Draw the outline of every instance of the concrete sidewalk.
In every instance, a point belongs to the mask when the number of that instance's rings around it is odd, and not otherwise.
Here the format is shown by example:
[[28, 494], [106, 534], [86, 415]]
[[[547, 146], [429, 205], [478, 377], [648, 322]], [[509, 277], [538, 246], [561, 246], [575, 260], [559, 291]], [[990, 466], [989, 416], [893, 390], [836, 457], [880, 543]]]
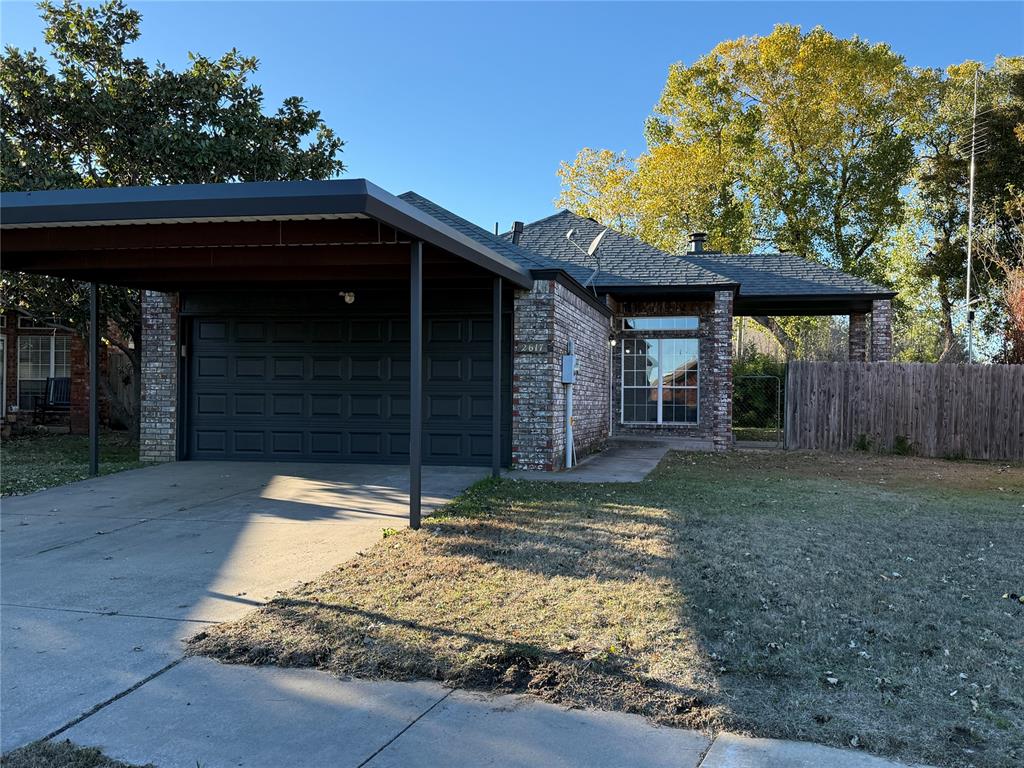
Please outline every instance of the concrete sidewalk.
[[552, 472], [533, 470], [518, 470], [506, 473], [506, 477], [517, 480], [580, 483], [639, 483], [654, 469], [669, 450], [712, 451], [711, 441], [676, 438], [616, 437], [611, 438], [603, 451], [585, 458], [572, 469]]
[[[182, 641], [207, 625], [237, 618], [282, 590], [319, 575], [380, 540], [382, 528], [406, 525], [408, 469], [400, 466], [218, 462], [178, 462], [101, 477], [2, 501], [0, 548], [0, 747], [4, 752], [43, 737], [182, 657]], [[424, 473], [424, 512], [436, 508], [488, 473], [485, 468], [427, 467]]]
[[314, 670], [223, 665], [208, 659], [188, 658], [59, 735], [80, 745], [100, 747], [109, 757], [140, 764], [151, 762], [160, 768], [289, 766], [293, 768], [466, 768], [482, 766], [509, 768], [808, 768], [894, 768], [897, 764], [850, 750], [838, 750], [811, 744], [746, 738], [726, 734], [714, 740], [699, 732], [653, 726], [641, 717], [618, 713], [564, 709], [525, 695], [498, 696], [446, 688], [434, 682], [407, 683], [340, 679]]

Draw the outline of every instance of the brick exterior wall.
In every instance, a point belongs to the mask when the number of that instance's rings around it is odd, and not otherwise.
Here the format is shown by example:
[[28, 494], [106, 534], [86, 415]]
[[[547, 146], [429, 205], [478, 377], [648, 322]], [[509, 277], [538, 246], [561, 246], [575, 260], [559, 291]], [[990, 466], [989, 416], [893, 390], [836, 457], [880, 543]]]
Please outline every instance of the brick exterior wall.
[[732, 330], [733, 326], [733, 304], [734, 296], [732, 291], [716, 291], [710, 323], [712, 327], [710, 338], [713, 368], [709, 376], [711, 390], [709, 397], [711, 408], [711, 437], [716, 451], [730, 450], [734, 446], [732, 428], [733, 376], [732, 366], [733, 360]]
[[512, 464], [514, 469], [538, 469], [548, 471], [564, 468], [565, 440], [565, 389], [561, 382], [561, 362], [569, 339], [573, 339], [577, 361], [577, 380], [574, 386], [574, 439], [578, 459], [600, 449], [608, 436], [609, 412], [608, 382], [609, 362], [609, 321], [604, 313], [557, 281], [537, 280], [530, 291], [517, 291], [514, 300], [513, 363], [512, 395], [513, 405]]
[[863, 313], [854, 313], [849, 316], [849, 336], [848, 359], [852, 362], [865, 362], [867, 358], [867, 315]]
[[[88, 407], [89, 399], [87, 350], [84, 340], [79, 336], [66, 331], [43, 328], [18, 328], [18, 313], [10, 312], [5, 315], [4, 326], [0, 330], [5, 338], [5, 376], [4, 407], [18, 404], [18, 341], [20, 337], [37, 336], [69, 337], [69, 360], [71, 384], [69, 413], [62, 416], [54, 415], [47, 423], [53, 426], [67, 425], [73, 434], [88, 434]], [[100, 410], [101, 425], [109, 422], [109, 404], [101, 393]], [[100, 349], [101, 376], [106, 372], [106, 350]], [[26, 415], [26, 424], [31, 423], [32, 416]]]
[[892, 310], [890, 300], [876, 300], [872, 302], [871, 325], [871, 361], [876, 362], [887, 362], [892, 360], [892, 332], [891, 328]]
[[[666, 435], [712, 441], [716, 449], [723, 450], [732, 447], [732, 291], [716, 292], [714, 301], [655, 301], [612, 303], [615, 313], [614, 327], [617, 342], [613, 362], [612, 395], [614, 419], [614, 434], [631, 435]], [[629, 335], [647, 338], [698, 338], [698, 420], [696, 424], [623, 424], [621, 409], [622, 355], [623, 340]], [[691, 331], [644, 331], [638, 334], [626, 334], [621, 331], [622, 317], [654, 317], [659, 316], [697, 316], [699, 329]]]
[[179, 355], [178, 332], [179, 299], [178, 295], [144, 291], [142, 295], [142, 329], [140, 455], [142, 461], [163, 462], [177, 459], [178, 387]]

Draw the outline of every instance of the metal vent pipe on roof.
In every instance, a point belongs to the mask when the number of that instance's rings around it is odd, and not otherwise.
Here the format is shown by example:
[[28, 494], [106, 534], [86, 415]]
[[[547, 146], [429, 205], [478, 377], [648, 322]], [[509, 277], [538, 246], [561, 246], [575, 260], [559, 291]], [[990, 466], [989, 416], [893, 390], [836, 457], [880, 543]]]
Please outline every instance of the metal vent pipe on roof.
[[518, 245], [524, 230], [524, 222], [520, 221], [514, 221], [512, 227], [512, 244]]
[[705, 250], [705, 245], [707, 234], [703, 232], [695, 232], [690, 234], [689, 243], [689, 253], [703, 253]]

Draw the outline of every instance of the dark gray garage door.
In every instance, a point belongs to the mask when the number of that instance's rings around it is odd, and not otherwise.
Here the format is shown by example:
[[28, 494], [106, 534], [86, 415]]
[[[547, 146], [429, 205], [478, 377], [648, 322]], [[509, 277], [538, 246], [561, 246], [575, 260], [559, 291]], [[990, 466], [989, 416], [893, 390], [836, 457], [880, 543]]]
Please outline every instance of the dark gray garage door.
[[[197, 317], [192, 320], [189, 368], [188, 457], [195, 459], [341, 461], [402, 464], [408, 461], [409, 377], [409, 328], [407, 319], [381, 316], [344, 319], [239, 318]], [[491, 319], [486, 316], [438, 316], [425, 319], [425, 462], [436, 464], [489, 464], [491, 453]], [[504, 463], [508, 463], [510, 416], [503, 419]], [[509, 403], [509, 365], [504, 364], [504, 404]]]

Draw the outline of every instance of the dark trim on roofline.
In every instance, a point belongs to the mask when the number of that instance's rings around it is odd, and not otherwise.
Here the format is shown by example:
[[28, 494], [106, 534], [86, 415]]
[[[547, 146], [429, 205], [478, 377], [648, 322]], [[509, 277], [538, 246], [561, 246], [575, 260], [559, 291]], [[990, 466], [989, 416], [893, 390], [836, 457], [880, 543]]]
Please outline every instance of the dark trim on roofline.
[[890, 300], [897, 295], [893, 292], [821, 294], [770, 296], [739, 296], [734, 302], [734, 314], [753, 315], [795, 316], [804, 315], [837, 315], [855, 313], [871, 313], [873, 300]]
[[364, 179], [299, 182], [267, 182], [127, 187], [75, 190], [47, 190], [36, 192], [8, 192], [0, 194], [1, 228], [31, 225], [37, 226], [78, 224], [97, 225], [116, 222], [178, 220], [204, 221], [237, 217], [309, 216], [347, 214], [365, 214], [464, 259], [525, 288], [532, 284], [529, 272], [492, 249], [475, 241], [448, 225]]
[[568, 289], [607, 317], [613, 316], [613, 310], [589, 289], [565, 271], [560, 269], [537, 269], [531, 270], [531, 274], [535, 280], [554, 280]]
[[636, 296], [652, 300], [659, 298], [684, 298], [688, 299], [701, 298], [713, 298], [715, 292], [722, 291], [730, 291], [736, 294], [740, 287], [738, 283], [723, 283], [707, 285], [601, 285], [595, 286], [600, 293], [629, 297]]

